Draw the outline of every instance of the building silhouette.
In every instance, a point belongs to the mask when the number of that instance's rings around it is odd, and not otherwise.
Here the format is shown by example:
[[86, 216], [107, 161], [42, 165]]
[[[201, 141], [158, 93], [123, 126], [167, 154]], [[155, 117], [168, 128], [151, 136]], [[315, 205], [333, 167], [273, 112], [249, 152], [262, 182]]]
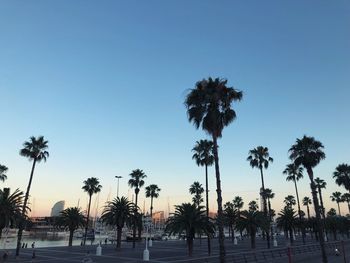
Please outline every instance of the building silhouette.
[[64, 200], [60, 201], [57, 201], [59, 202], [55, 203], [51, 210], [51, 217], [56, 217], [60, 215], [60, 212], [64, 210], [65, 202]]

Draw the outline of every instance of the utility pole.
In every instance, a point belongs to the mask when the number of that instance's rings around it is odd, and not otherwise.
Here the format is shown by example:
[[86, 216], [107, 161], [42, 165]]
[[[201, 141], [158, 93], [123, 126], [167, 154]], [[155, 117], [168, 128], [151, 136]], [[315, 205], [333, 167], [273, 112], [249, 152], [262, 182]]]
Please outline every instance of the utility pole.
[[117, 197], [119, 197], [119, 179], [123, 177], [121, 176], [115, 176], [116, 179], [117, 177]]

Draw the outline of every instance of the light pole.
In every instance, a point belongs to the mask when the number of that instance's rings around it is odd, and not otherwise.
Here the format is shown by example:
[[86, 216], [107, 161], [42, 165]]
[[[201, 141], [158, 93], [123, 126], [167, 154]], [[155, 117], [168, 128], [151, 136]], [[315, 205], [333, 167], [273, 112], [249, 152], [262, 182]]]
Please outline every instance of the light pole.
[[143, 223], [146, 229], [146, 236], [145, 249], [143, 253], [143, 261], [149, 261], [149, 254], [148, 245], [147, 247], [148, 243], [148, 231], [151, 224], [151, 219], [149, 215], [148, 214], [147, 212], [146, 216], [143, 217]]
[[123, 177], [121, 176], [115, 176], [116, 179], [117, 177], [117, 197], [119, 197], [119, 179]]

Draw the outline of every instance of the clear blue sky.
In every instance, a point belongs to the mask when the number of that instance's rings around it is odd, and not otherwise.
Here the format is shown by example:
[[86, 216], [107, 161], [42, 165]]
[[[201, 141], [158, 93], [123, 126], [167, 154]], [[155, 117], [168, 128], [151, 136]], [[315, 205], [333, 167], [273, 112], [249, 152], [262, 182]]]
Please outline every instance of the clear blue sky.
[[[155, 205], [155, 209], [167, 209], [167, 205], [189, 200], [188, 187], [195, 179], [204, 183], [204, 173], [191, 159], [191, 150], [196, 140], [207, 137], [202, 131], [198, 131], [187, 121], [184, 97], [197, 80], [210, 76], [227, 78], [230, 85], [244, 92], [243, 102], [233, 105], [239, 118], [225, 130], [219, 143], [224, 201], [229, 201], [235, 195], [242, 195], [246, 202], [256, 198], [261, 184], [258, 171], [250, 168], [246, 158], [249, 150], [259, 145], [268, 146], [275, 161], [266, 172], [266, 185], [276, 191], [276, 199], [273, 204], [277, 209], [287, 194], [294, 194], [293, 184], [286, 182], [281, 173], [288, 161], [287, 151], [296, 138], [308, 134], [323, 142], [327, 158], [315, 171], [315, 175], [325, 179], [328, 184], [325, 199], [335, 190], [343, 190], [334, 185], [331, 175], [338, 163], [349, 161], [350, 139], [349, 104], [350, 88], [350, 3], [344, 0], [334, 1], [207, 1], [203, 0], [191, 1], [10, 1], [0, 3], [0, 89], [1, 93], [0, 114], [1, 118], [0, 163], [9, 166], [8, 179], [2, 186], [18, 187], [25, 191], [31, 164], [18, 154], [23, 142], [33, 135], [43, 135], [49, 140], [50, 156], [47, 163], [37, 166], [32, 189], [35, 214], [47, 214], [55, 201], [66, 200], [68, 205], [85, 204], [87, 198], [81, 189], [83, 180], [91, 176], [99, 177], [104, 189], [100, 196], [100, 205], [109, 197], [114, 197], [116, 190], [116, 175], [122, 175], [120, 193], [127, 195], [126, 176], [135, 168], [143, 169], [149, 175], [146, 184], [156, 183], [162, 188], [161, 197]], [[210, 185], [212, 210], [215, 208], [215, 185], [213, 169], [211, 169]], [[310, 195], [308, 178], [300, 182], [302, 195]]]

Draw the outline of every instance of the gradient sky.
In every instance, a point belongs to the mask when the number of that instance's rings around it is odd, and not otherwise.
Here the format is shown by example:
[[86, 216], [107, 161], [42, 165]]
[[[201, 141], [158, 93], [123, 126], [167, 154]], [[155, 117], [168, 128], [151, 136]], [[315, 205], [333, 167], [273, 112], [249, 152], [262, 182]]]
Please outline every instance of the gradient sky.
[[[87, 196], [81, 189], [83, 180], [92, 176], [100, 178], [103, 190], [99, 196], [99, 206], [116, 195], [116, 175], [121, 175], [120, 194], [132, 196], [127, 186], [127, 176], [135, 168], [143, 169], [148, 176], [145, 184], [156, 183], [163, 190], [155, 204], [155, 210], [167, 210], [169, 206], [190, 200], [189, 185], [197, 179], [204, 184], [204, 169], [197, 167], [191, 157], [191, 150], [196, 140], [208, 138], [204, 132], [196, 129], [187, 120], [184, 98], [197, 81], [208, 76], [227, 78], [230, 85], [244, 92], [243, 102], [233, 105], [238, 119], [224, 130], [219, 149], [224, 201], [229, 201], [236, 195], [241, 195], [246, 203], [257, 198], [261, 183], [258, 170], [252, 170], [246, 160], [249, 150], [259, 145], [267, 146], [275, 161], [265, 173], [265, 184], [277, 194], [271, 205], [279, 209], [285, 196], [294, 193], [293, 184], [285, 181], [282, 171], [288, 162], [288, 148], [304, 134], [313, 136], [324, 144], [327, 158], [315, 170], [315, 175], [325, 179], [328, 185], [324, 195], [327, 210], [335, 205], [330, 203], [329, 196], [335, 190], [345, 191], [334, 184], [332, 173], [339, 163], [349, 163], [350, 133], [349, 85], [350, 81], [350, 2], [345, 0], [331, 1], [322, 0], [298, 1], [209, 1], [205, 0], [149, 1], [5, 1], [0, 4], [0, 114], [1, 118], [0, 163], [9, 167], [8, 180], [0, 185], [25, 190], [28, 182], [31, 163], [19, 155], [21, 144], [31, 136], [44, 135], [49, 142], [50, 159], [36, 167], [31, 193], [32, 215], [48, 215], [52, 206], [57, 200], [66, 200], [66, 206], [76, 206], [79, 199], [81, 207], [86, 208]], [[210, 168], [210, 208], [214, 210], [216, 200], [214, 171]], [[308, 177], [299, 182], [301, 197], [310, 194]], [[142, 209], [144, 194], [143, 189], [140, 193]]]

